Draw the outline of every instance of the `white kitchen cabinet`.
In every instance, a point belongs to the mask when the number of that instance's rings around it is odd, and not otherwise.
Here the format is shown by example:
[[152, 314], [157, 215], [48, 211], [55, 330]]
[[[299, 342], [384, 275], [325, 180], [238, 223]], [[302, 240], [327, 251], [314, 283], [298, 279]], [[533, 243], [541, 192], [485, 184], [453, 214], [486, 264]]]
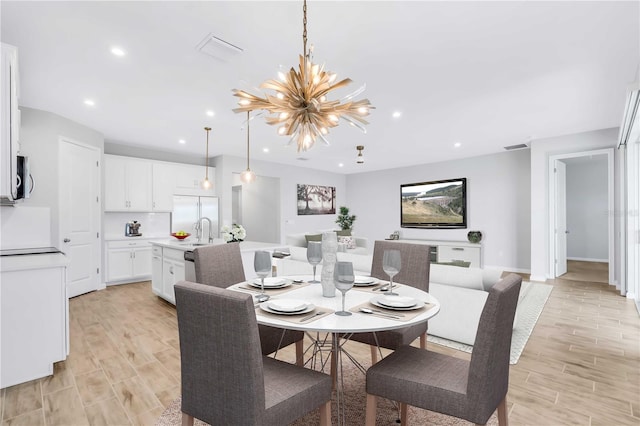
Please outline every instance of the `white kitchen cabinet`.
[[176, 174], [176, 166], [170, 163], [154, 162], [152, 165], [152, 210], [159, 212], [165, 211], [170, 213], [173, 209], [173, 195], [175, 190]]
[[108, 242], [106, 252], [107, 260], [106, 264], [107, 268], [107, 282], [133, 282], [147, 278], [151, 275], [152, 271], [151, 255], [152, 251], [149, 241], [141, 240], [143, 241], [112, 241]]
[[20, 113], [18, 106], [19, 99], [18, 78], [18, 52], [16, 47], [2, 43], [1, 48], [0, 93], [0, 110], [1, 124], [0, 129], [1, 141], [0, 160], [1, 164], [0, 171], [0, 196], [6, 197], [10, 200], [15, 200], [17, 180], [16, 182], [17, 159], [16, 155], [19, 151]]
[[152, 211], [152, 164], [150, 161], [127, 157], [108, 155], [104, 155], [104, 162], [105, 190], [105, 211]]
[[68, 263], [63, 254], [37, 254], [39, 255], [4, 256], [0, 262], [0, 326], [0, 388], [4, 388], [33, 380], [53, 374], [53, 363], [66, 359], [68, 352], [68, 300], [66, 290], [67, 275], [66, 270]]
[[179, 164], [175, 164], [175, 184], [176, 194], [191, 195], [213, 195], [215, 184], [215, 169], [211, 167], [208, 168], [209, 180], [213, 185], [207, 191], [201, 187], [206, 174], [205, 166]]
[[163, 262], [162, 258], [163, 254], [163, 248], [158, 246], [153, 245], [151, 254], [152, 258], [151, 260], [152, 268], [152, 289], [153, 293], [159, 296], [163, 295]]
[[162, 297], [175, 305], [175, 297], [174, 286], [176, 283], [185, 279], [184, 250], [171, 249], [167, 248], [163, 248], [163, 276], [162, 281], [163, 285], [161, 298]]
[[386, 240], [396, 242], [431, 245], [430, 256], [431, 263], [470, 262], [470, 267], [482, 268], [482, 248], [481, 244], [462, 241], [442, 241], [428, 240], [406, 239], [398, 240]]

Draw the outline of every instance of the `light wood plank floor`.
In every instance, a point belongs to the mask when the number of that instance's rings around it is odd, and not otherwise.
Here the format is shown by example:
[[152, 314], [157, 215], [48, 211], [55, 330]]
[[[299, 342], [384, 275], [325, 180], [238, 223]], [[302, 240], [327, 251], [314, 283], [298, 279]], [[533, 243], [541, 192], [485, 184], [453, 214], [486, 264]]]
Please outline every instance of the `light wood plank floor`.
[[[180, 392], [180, 360], [175, 308], [152, 295], [149, 281], [113, 287], [70, 299], [71, 352], [67, 360], [56, 364], [54, 376], [0, 390], [1, 425], [119, 425], [136, 424], [153, 425], [164, 409]], [[608, 284], [558, 279], [552, 282], [554, 290], [517, 365], [511, 367], [508, 399], [510, 424], [557, 425], [640, 425], [640, 320], [633, 302], [620, 296]], [[367, 347], [353, 342], [350, 351], [363, 360], [370, 355]], [[466, 358], [468, 354], [431, 344], [428, 348]], [[292, 359], [292, 350], [283, 354], [284, 359]], [[588, 279], [588, 271], [580, 278]]]

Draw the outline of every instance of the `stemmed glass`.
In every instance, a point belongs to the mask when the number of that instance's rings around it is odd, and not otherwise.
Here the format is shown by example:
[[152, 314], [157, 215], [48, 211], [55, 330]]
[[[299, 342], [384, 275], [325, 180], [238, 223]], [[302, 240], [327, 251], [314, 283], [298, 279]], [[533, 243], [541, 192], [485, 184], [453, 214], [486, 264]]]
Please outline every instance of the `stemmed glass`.
[[393, 292], [393, 277], [399, 273], [401, 266], [401, 254], [399, 250], [385, 250], [383, 254], [383, 269], [386, 274], [390, 276], [390, 282], [388, 288], [390, 295], [396, 295], [398, 294]]
[[266, 251], [256, 251], [254, 257], [254, 268], [256, 273], [261, 280], [261, 293], [257, 297], [257, 301], [261, 303], [269, 299], [271, 297], [264, 293], [264, 279], [270, 274], [272, 270], [271, 259], [271, 254]]
[[308, 261], [313, 267], [313, 279], [310, 283], [317, 283], [320, 282], [316, 280], [316, 267], [322, 260], [322, 243], [318, 241], [309, 241], [307, 249], [307, 257]]
[[353, 287], [355, 278], [353, 270], [353, 266], [352, 262], [342, 262], [340, 261], [335, 263], [334, 274], [334, 282], [335, 286], [342, 294], [342, 310], [335, 312], [336, 315], [343, 316], [349, 316], [353, 314], [349, 311], [345, 311], [345, 293]]

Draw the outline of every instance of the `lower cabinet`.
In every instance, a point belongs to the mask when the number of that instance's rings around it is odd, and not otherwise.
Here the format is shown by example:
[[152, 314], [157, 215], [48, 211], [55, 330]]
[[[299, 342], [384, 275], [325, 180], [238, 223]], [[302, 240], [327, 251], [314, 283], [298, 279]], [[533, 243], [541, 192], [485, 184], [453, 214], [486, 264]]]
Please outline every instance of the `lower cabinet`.
[[185, 280], [185, 271], [184, 250], [171, 249], [154, 245], [152, 251], [152, 289], [153, 293], [174, 304], [175, 304], [175, 297], [174, 286], [177, 282]]
[[107, 243], [106, 257], [107, 255], [106, 270], [106, 282], [109, 283], [133, 282], [149, 278], [152, 272], [151, 257], [151, 244], [147, 241], [111, 241]]

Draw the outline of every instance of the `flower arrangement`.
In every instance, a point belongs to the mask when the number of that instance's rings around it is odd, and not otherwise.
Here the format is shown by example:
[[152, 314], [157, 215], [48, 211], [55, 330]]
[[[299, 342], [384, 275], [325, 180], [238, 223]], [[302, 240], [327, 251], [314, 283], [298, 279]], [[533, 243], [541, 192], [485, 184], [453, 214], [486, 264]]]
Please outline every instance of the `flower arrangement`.
[[228, 225], [223, 226], [221, 230], [224, 241], [228, 243], [235, 242], [239, 242], [243, 241], [246, 237], [246, 231], [242, 225], [237, 224], [233, 224], [230, 228]]

